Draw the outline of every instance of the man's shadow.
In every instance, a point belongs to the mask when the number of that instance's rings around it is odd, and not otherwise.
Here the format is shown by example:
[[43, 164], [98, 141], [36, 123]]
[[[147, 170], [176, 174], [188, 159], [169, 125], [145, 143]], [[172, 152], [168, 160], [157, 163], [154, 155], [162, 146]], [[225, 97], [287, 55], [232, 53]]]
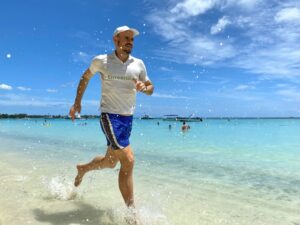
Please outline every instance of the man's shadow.
[[[48, 213], [40, 209], [34, 209], [33, 212], [35, 219], [41, 222], [46, 222], [50, 223], [54, 225], [61, 225], [78, 224], [101, 225], [101, 224], [110, 225], [117, 225], [117, 223], [113, 221], [112, 215], [108, 212], [96, 208], [91, 205], [84, 203], [76, 203], [78, 206], [78, 208], [70, 211], [53, 213]], [[101, 221], [102, 216], [109, 217], [105, 219], [105, 222]]]

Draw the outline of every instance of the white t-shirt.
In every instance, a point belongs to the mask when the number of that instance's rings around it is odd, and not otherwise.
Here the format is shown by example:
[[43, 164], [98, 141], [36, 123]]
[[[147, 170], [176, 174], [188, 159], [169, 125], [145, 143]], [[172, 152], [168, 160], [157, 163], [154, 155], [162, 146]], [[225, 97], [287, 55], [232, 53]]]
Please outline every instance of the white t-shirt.
[[131, 115], [134, 113], [136, 100], [136, 93], [135, 84], [133, 80], [138, 80], [144, 82], [149, 80], [146, 70], [145, 66], [142, 60], [129, 56], [128, 60], [124, 64], [116, 55], [114, 51], [112, 54], [100, 55], [96, 56], [93, 60], [89, 68], [93, 75], [98, 72], [101, 74], [102, 95], [100, 107], [102, 112], [118, 114], [127, 115]]

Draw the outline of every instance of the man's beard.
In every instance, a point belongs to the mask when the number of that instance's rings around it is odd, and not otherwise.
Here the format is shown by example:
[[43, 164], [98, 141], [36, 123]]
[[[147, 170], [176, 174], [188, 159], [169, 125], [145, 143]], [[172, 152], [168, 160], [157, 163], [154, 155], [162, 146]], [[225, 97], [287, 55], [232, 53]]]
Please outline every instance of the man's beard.
[[127, 54], [131, 54], [131, 50], [125, 50], [123, 49], [121, 50]]
[[[126, 46], [120, 47], [123, 52], [129, 55], [130, 53], [131, 55], [132, 49], [132, 45], [130, 45], [131, 49], [124, 49], [124, 47], [130, 47], [128, 46], [124, 45]], [[118, 42], [118, 46], [120, 43], [121, 42]], [[127, 43], [127, 45], [128, 45], [128, 44]]]
[[124, 46], [129, 48], [130, 49], [126, 49], [122, 48], [122, 49], [126, 54], [130, 54], [132, 50], [132, 45], [127, 45], [129, 44], [126, 45]]

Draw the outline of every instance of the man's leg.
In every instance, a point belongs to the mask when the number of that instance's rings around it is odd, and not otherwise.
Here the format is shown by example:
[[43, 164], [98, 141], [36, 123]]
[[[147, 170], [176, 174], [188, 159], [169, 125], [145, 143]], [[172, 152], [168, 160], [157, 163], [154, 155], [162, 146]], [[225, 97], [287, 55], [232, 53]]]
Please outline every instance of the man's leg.
[[120, 150], [115, 150], [115, 156], [120, 160], [121, 166], [119, 174], [119, 188], [125, 202], [128, 207], [134, 207], [133, 183], [133, 175], [134, 159], [134, 155], [130, 145], [125, 148]]
[[109, 168], [114, 168], [118, 162], [119, 160], [115, 155], [114, 150], [113, 150], [109, 147], [108, 146], [107, 151], [105, 156], [99, 156], [95, 157], [92, 161], [86, 164], [77, 165], [78, 174], [76, 176], [74, 184], [76, 187], [80, 185], [81, 182], [83, 177], [88, 171], [100, 169]]

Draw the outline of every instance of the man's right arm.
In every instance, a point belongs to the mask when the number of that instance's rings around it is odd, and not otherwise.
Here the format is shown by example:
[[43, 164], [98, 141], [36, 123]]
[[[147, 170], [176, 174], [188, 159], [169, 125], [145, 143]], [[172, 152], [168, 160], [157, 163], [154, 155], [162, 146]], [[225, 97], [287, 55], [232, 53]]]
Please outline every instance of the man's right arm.
[[80, 113], [81, 111], [81, 102], [82, 98], [87, 86], [90, 79], [93, 75], [89, 68], [83, 74], [80, 80], [79, 84], [77, 88], [77, 92], [74, 104], [71, 108], [69, 114], [72, 119], [73, 120], [74, 120], [76, 112]]

